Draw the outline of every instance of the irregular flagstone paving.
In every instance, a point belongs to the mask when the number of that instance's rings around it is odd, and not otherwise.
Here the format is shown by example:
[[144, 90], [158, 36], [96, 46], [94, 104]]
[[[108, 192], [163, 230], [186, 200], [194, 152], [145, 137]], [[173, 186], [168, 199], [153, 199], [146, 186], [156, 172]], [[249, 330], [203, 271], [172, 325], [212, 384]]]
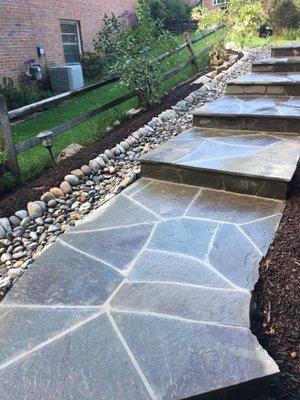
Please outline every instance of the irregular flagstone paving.
[[[300, 150], [299, 146], [300, 118], [299, 97], [286, 96], [268, 97], [272, 85], [287, 85], [284, 90], [297, 93], [299, 76], [286, 74], [298, 70], [299, 57], [256, 62], [252, 70], [269, 74], [251, 74], [234, 83], [241, 86], [243, 95], [246, 89], [265, 96], [227, 96], [193, 112], [195, 127], [165, 144], [142, 159], [142, 175], [157, 179], [140, 179], [61, 237], [45, 251], [16, 284], [0, 305], [0, 386], [1, 400], [71, 400], [142, 400], [179, 400], [215, 394], [248, 382], [264, 379], [278, 372], [278, 367], [250, 331], [251, 292], [259, 277], [259, 264], [274, 237], [282, 215], [284, 202], [271, 197], [284, 198], [298, 161]], [[298, 55], [298, 48], [289, 46], [272, 50], [274, 55]], [[270, 75], [273, 71], [285, 72], [286, 76]]]
[[203, 106], [195, 111], [194, 111], [193, 115], [199, 115], [209, 113], [215, 113], [234, 115], [251, 115], [256, 116], [271, 115], [272, 117], [281, 116], [287, 117], [300, 118], [299, 98], [295, 97], [260, 97], [256, 98], [243, 96], [225, 96], [223, 97]]
[[217, 189], [221, 189], [254, 195], [269, 197], [285, 198], [288, 184], [292, 179], [298, 162], [300, 151], [299, 135], [284, 135], [278, 132], [260, 132], [202, 128], [191, 128], [191, 129], [172, 139], [142, 158], [142, 169], [143, 175], [151, 178], [168, 180], [179, 183], [205, 185]]
[[245, 95], [233, 96], [227, 95], [203, 106], [193, 112], [193, 120], [195, 126], [205, 128], [233, 129], [242, 131], [247, 130], [247, 131], [280, 132], [289, 132], [300, 133], [300, 97], [286, 96], [259, 96]]
[[274, 235], [279, 223], [283, 206], [282, 201], [257, 198], [214, 190], [147, 179], [141, 179], [68, 232], [45, 252], [15, 285], [0, 306], [0, 342], [5, 342], [1, 355], [0, 375], [1, 399], [49, 399], [49, 393], [56, 399], [165, 399], [183, 399], [270, 375], [279, 372], [277, 366], [259, 344], [249, 329], [250, 292], [258, 278], [259, 263]]

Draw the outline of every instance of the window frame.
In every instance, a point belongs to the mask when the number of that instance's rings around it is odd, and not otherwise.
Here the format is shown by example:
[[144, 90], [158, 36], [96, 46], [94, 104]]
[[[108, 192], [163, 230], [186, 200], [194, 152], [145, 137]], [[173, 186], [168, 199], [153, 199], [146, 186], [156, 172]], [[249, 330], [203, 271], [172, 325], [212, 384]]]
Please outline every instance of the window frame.
[[[60, 27], [61, 40], [63, 49], [65, 63], [68, 64], [71, 62], [67, 62], [65, 54], [64, 45], [72, 45], [77, 46], [78, 50], [79, 56], [82, 57], [83, 53], [81, 36], [80, 21], [76, 20], [59, 19]], [[76, 29], [77, 43], [73, 43], [63, 42], [63, 36], [64, 34], [62, 31], [62, 27], [63, 23], [65, 25], [71, 25], [76, 27]], [[67, 33], [65, 33], [65, 34], [69, 34]]]

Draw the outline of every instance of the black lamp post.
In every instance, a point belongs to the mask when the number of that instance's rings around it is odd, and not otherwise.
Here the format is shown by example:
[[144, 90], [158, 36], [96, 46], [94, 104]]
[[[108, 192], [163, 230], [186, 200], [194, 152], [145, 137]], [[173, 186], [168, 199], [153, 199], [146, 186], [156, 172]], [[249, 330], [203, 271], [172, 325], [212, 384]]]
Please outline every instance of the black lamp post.
[[47, 130], [38, 134], [37, 137], [40, 141], [41, 143], [49, 152], [52, 160], [53, 166], [56, 166], [56, 164], [54, 156], [52, 152], [52, 148], [53, 144], [52, 138], [53, 132], [49, 130]]

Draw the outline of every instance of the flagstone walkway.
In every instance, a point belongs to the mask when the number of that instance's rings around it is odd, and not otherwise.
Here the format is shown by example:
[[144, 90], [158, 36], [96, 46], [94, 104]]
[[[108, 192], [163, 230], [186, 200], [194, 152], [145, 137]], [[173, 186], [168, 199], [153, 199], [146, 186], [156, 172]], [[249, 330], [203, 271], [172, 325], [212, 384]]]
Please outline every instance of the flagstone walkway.
[[[1, 400], [117, 400], [180, 400], [220, 393], [237, 386], [266, 379], [279, 371], [277, 365], [260, 345], [250, 329], [251, 292], [259, 276], [259, 264], [275, 235], [284, 207], [284, 198], [299, 158], [298, 126], [288, 134], [285, 129], [273, 130], [272, 120], [276, 115], [294, 121], [300, 119], [300, 102], [298, 98], [277, 100], [263, 99], [276, 112], [264, 111], [258, 98], [224, 98], [194, 113], [195, 127], [142, 159], [142, 171], [145, 176], [89, 216], [51, 245], [16, 283], [0, 306], [0, 386]], [[221, 117], [214, 107], [229, 117], [234, 109], [236, 117], [243, 119], [250, 113], [255, 119], [259, 113], [269, 119], [271, 127], [260, 133], [251, 129], [231, 130], [219, 123], [217, 129], [201, 125], [198, 115], [205, 115], [212, 121]]]

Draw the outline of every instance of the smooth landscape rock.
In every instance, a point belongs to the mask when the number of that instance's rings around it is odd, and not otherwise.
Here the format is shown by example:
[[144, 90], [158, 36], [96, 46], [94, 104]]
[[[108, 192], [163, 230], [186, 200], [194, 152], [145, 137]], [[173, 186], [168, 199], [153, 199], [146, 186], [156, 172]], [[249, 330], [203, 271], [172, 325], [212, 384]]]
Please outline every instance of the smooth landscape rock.
[[36, 202], [30, 202], [27, 204], [27, 208], [29, 216], [33, 219], [40, 217], [43, 215], [43, 210], [41, 206]]
[[78, 177], [74, 176], [76, 175], [68, 174], [70, 175], [66, 175], [64, 179], [66, 181], [72, 186], [76, 186], [78, 185], [80, 181], [79, 181]]
[[65, 181], [63, 181], [60, 185], [60, 190], [62, 191], [64, 195], [72, 192], [72, 188], [69, 182]]
[[55, 197], [54, 193], [49, 191], [50, 192], [46, 192], [41, 196], [41, 200], [47, 203], [51, 200], [54, 199], [55, 199]]

